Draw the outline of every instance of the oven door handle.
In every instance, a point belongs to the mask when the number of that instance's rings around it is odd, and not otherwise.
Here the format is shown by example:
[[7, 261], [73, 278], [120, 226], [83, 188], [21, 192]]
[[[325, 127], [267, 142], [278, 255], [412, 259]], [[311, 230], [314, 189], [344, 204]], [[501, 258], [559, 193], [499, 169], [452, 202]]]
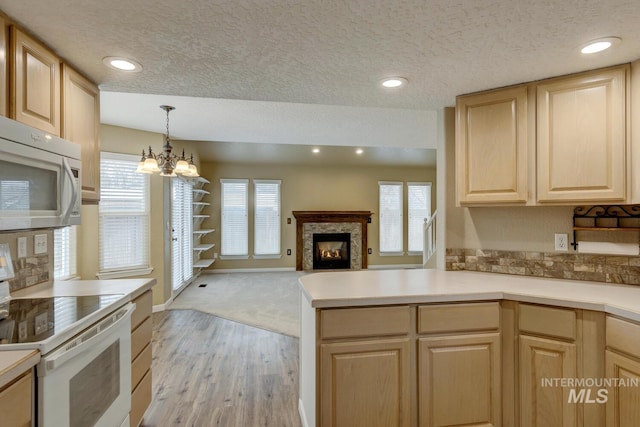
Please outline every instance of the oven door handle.
[[[63, 345], [63, 347], [49, 355], [43, 357], [44, 361], [45, 373], [52, 371], [59, 368], [67, 362], [82, 353], [91, 349], [105, 337], [103, 336], [115, 328], [119, 327], [121, 323], [130, 320], [130, 316], [137, 306], [133, 303], [128, 304], [90, 328], [74, 339]], [[126, 332], [130, 333], [130, 329]]]

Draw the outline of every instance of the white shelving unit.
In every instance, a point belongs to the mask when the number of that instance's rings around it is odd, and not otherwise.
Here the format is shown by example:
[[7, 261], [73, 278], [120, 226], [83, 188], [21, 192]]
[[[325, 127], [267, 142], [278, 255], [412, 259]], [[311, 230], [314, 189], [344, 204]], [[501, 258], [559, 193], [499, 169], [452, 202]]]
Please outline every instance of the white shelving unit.
[[216, 261], [212, 258], [203, 257], [204, 254], [216, 246], [212, 243], [202, 243], [201, 238], [205, 235], [215, 232], [215, 229], [205, 229], [201, 228], [203, 221], [211, 216], [206, 212], [211, 204], [202, 201], [203, 197], [211, 193], [203, 189], [204, 185], [211, 183], [203, 177], [194, 178], [193, 195], [193, 252], [194, 250], [193, 266], [195, 270], [194, 276], [197, 276], [203, 268], [208, 268]]

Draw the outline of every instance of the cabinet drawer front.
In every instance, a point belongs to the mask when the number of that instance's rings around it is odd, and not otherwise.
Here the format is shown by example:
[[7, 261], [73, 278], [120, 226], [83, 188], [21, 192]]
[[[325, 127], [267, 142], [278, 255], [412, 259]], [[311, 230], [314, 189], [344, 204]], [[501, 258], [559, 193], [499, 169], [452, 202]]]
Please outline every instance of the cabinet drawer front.
[[640, 325], [612, 317], [607, 316], [606, 321], [606, 346], [618, 350], [636, 357], [640, 358]]
[[368, 336], [401, 335], [408, 334], [410, 329], [410, 310], [409, 306], [392, 306], [388, 307], [353, 308], [345, 309], [333, 309], [321, 311], [321, 338], [338, 338]]
[[140, 423], [146, 410], [150, 404], [152, 395], [152, 372], [150, 369], [132, 393], [131, 398], [130, 425], [132, 427], [137, 427]]
[[548, 336], [557, 337], [574, 340], [576, 339], [576, 314], [575, 310], [549, 307], [536, 305], [520, 304], [519, 308], [519, 331]]
[[152, 335], [152, 322], [150, 316], [132, 333], [131, 340], [131, 349], [132, 361], [137, 357], [146, 346], [150, 343]]
[[455, 304], [424, 306], [418, 307], [418, 333], [425, 333], [452, 332], [464, 331], [487, 330], [494, 330], [499, 328], [500, 322], [499, 302], [490, 302], [488, 303]]
[[131, 372], [131, 387], [133, 391], [146, 373], [151, 368], [152, 358], [151, 344], [148, 344], [136, 358], [132, 361]]
[[132, 331], [148, 317], [152, 314], [152, 293], [150, 289], [143, 294], [138, 297], [134, 300], [132, 302], [136, 304], [136, 308], [132, 315], [131, 320], [131, 327]]

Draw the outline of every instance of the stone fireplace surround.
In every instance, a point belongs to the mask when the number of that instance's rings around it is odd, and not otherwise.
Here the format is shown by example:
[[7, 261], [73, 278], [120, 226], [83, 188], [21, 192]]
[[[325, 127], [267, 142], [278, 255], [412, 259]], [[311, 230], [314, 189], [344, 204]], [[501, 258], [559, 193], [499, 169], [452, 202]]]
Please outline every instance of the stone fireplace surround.
[[372, 214], [370, 211], [292, 211], [296, 221], [296, 271], [308, 271], [313, 270], [313, 233], [351, 233], [351, 255], [350, 270], [367, 269], [367, 225]]

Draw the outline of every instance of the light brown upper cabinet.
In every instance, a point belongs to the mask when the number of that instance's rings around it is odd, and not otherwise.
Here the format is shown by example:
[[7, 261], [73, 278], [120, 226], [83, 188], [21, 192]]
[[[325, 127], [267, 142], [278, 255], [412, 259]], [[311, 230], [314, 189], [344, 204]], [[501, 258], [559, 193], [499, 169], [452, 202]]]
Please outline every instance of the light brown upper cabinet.
[[524, 204], [528, 198], [527, 181], [527, 151], [528, 147], [527, 120], [527, 87], [523, 85], [517, 87], [458, 97], [456, 107], [456, 151], [457, 197], [459, 204]]
[[634, 141], [630, 139], [631, 68], [628, 64], [474, 94], [458, 96], [456, 106], [456, 176], [457, 204], [465, 206], [501, 205], [573, 205], [583, 203], [635, 203], [640, 197], [640, 175], [635, 176], [630, 164]]
[[537, 85], [537, 196], [539, 202], [616, 202], [626, 200], [627, 160], [627, 80], [630, 72], [628, 64], [627, 65], [550, 80]]
[[44, 45], [12, 26], [13, 63], [11, 69], [11, 118], [60, 137], [60, 59]]
[[8, 48], [7, 42], [8, 40], [8, 26], [6, 20], [0, 15], [0, 115], [7, 117], [8, 113], [8, 60], [7, 56]]
[[67, 65], [63, 63], [62, 70], [63, 79], [62, 96], [62, 106], [63, 114], [62, 137], [81, 145], [82, 171], [82, 203], [97, 203], [99, 199], [99, 161], [100, 157], [99, 136], [99, 91], [98, 87]]

